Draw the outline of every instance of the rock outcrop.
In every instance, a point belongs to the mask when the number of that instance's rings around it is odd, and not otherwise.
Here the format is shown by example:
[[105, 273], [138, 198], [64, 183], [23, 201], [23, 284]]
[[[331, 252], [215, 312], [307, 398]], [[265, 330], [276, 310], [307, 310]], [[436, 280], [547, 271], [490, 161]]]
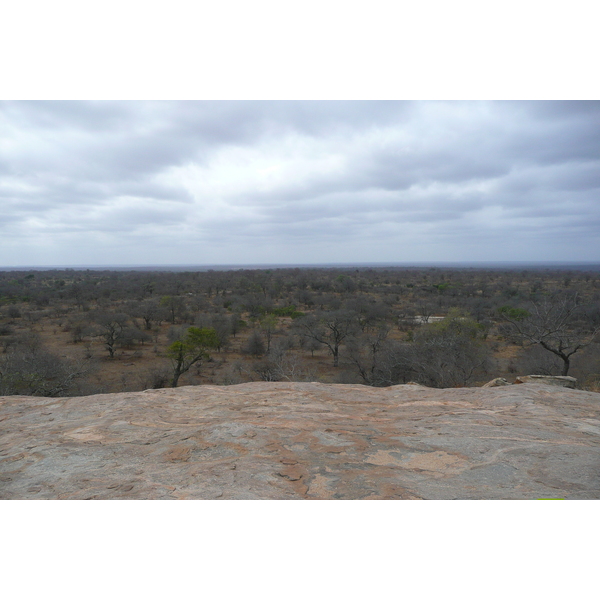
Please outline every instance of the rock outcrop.
[[575, 389], [577, 384], [577, 379], [569, 376], [558, 376], [536, 375], [529, 375], [525, 376], [520, 376], [515, 379], [515, 384], [532, 383], [538, 383]]
[[225, 387], [203, 386], [68, 398], [0, 397], [0, 499], [471, 499], [600, 498], [600, 394], [532, 383], [489, 388], [433, 389], [409, 384], [380, 389], [357, 385], [328, 385], [316, 383], [251, 383]]
[[501, 386], [512, 385], [504, 378], [498, 377], [481, 386], [485, 388], [490, 387], [497, 387]]

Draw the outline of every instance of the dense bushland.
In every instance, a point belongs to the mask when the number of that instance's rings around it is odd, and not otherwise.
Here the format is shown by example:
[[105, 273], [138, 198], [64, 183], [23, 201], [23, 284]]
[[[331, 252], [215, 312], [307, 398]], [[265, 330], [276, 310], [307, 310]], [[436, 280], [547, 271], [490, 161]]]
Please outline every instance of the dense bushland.
[[600, 272], [593, 270], [538, 269], [532, 270], [415, 268], [294, 268], [181, 272], [150, 271], [46, 270], [0, 272], [0, 394], [75, 395], [204, 383], [221, 385], [257, 380], [319, 381], [383, 386], [412, 381], [438, 387], [478, 385], [494, 377], [524, 374], [569, 374], [578, 377], [581, 386], [595, 389], [600, 376], [597, 330], [600, 325]]

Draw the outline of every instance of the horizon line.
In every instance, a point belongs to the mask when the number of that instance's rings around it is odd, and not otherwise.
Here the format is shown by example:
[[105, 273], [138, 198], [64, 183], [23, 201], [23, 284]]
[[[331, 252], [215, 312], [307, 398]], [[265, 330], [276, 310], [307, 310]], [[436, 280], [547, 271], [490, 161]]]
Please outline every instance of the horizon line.
[[510, 266], [517, 267], [540, 267], [565, 267], [600, 266], [600, 261], [569, 261], [515, 260], [463, 261], [382, 261], [348, 262], [298, 263], [225, 263], [220, 264], [208, 263], [180, 263], [158, 264], [153, 263], [141, 264], [137, 263], [127, 264], [89, 264], [67, 265], [63, 264], [47, 265], [12, 265], [0, 266], [0, 271], [57, 270], [170, 270], [176, 269], [211, 270], [226, 269], [253, 270], [271, 268], [283, 269], [288, 268], [340, 268], [409, 267], [472, 267], [485, 266], [506, 267]]

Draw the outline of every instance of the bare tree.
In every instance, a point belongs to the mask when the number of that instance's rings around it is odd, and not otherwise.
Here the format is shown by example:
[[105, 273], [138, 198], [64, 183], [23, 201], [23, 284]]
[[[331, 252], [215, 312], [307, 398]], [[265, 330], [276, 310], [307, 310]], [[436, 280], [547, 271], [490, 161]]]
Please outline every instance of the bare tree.
[[181, 296], [172, 296], [168, 295], [162, 297], [160, 301], [160, 306], [166, 309], [169, 319], [172, 324], [175, 324], [177, 319], [181, 321], [185, 320], [184, 318], [184, 314], [186, 310], [185, 301]]
[[93, 364], [87, 359], [74, 360], [61, 358], [50, 352], [38, 343], [17, 343], [10, 351], [0, 357], [0, 395], [27, 395], [55, 397], [65, 395], [71, 390], [77, 381], [91, 370]]
[[298, 334], [316, 341], [328, 348], [333, 357], [333, 367], [339, 367], [339, 348], [342, 343], [356, 328], [355, 314], [348, 311], [338, 310], [340, 311], [324, 312], [316, 316], [311, 315], [297, 320]]
[[237, 313], [229, 316], [229, 322], [230, 332], [233, 336], [235, 338], [238, 333], [246, 326], [246, 323], [241, 319], [241, 315]]
[[591, 325], [591, 320], [586, 318], [585, 311], [586, 307], [577, 293], [561, 293], [528, 304], [527, 309], [504, 306], [499, 309], [499, 313], [503, 320], [509, 324], [520, 339], [530, 344], [536, 344], [560, 358], [562, 365], [561, 375], [568, 375], [571, 363], [571, 357], [577, 352], [595, 341], [597, 335], [600, 330], [599, 326]]
[[253, 356], [259, 356], [265, 354], [266, 348], [262, 336], [258, 330], [254, 329], [250, 335], [248, 340], [243, 351]]
[[301, 357], [291, 351], [290, 343], [283, 340], [273, 344], [271, 351], [268, 357], [254, 364], [253, 371], [264, 381], [312, 381], [316, 379], [316, 374], [306, 363]]
[[271, 349], [271, 343], [274, 335], [277, 330], [278, 322], [277, 318], [271, 314], [266, 314], [260, 321], [260, 328], [263, 333], [265, 338], [267, 342], [266, 353], [268, 354]]
[[349, 362], [354, 365], [358, 373], [366, 384], [375, 386], [390, 385], [390, 378], [385, 376], [382, 372], [383, 363], [381, 359], [381, 352], [383, 350], [390, 354], [390, 346], [385, 344], [390, 331], [388, 326], [382, 326], [374, 333], [352, 337], [347, 345], [348, 355]]
[[478, 374], [487, 369], [489, 362], [489, 350], [483, 343], [480, 326], [469, 318], [454, 310], [442, 322], [423, 325], [417, 331], [412, 342], [394, 342], [386, 339], [387, 331], [383, 329], [376, 335], [360, 341], [361, 347], [349, 347], [350, 359], [365, 383], [376, 386], [387, 386], [412, 380], [433, 387], [455, 387], [468, 385]]
[[483, 343], [480, 326], [475, 322], [456, 313], [452, 313], [441, 322], [427, 325], [419, 329], [414, 338], [412, 364], [418, 382], [435, 387], [463, 387], [472, 382], [478, 373], [486, 373], [491, 361], [488, 347]]
[[125, 313], [102, 312], [97, 312], [90, 315], [96, 326], [95, 336], [102, 338], [111, 358], [114, 357], [116, 347], [124, 338], [129, 317]]
[[144, 372], [138, 374], [138, 381], [140, 382], [142, 389], [158, 389], [167, 387], [172, 380], [172, 373], [169, 368], [161, 367], [153, 367]]
[[149, 331], [154, 323], [159, 324], [168, 317], [168, 307], [160, 307], [158, 300], [154, 299], [147, 299], [140, 302], [137, 302], [132, 305], [129, 310], [129, 314], [133, 317], [138, 317], [143, 319], [145, 329]]
[[216, 333], [218, 342], [217, 349], [220, 353], [222, 348], [227, 348], [229, 342], [229, 338], [231, 334], [231, 319], [224, 315], [214, 315], [210, 322], [212, 327]]

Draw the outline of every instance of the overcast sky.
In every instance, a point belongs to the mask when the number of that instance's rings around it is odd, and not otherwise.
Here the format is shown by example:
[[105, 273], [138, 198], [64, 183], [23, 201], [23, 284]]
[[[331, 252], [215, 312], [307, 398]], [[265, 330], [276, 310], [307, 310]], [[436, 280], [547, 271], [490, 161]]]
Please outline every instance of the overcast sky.
[[498, 102], [306, 101], [24, 102], [0, 102], [0, 266], [66, 265], [282, 264], [437, 261], [600, 261], [600, 102]]

